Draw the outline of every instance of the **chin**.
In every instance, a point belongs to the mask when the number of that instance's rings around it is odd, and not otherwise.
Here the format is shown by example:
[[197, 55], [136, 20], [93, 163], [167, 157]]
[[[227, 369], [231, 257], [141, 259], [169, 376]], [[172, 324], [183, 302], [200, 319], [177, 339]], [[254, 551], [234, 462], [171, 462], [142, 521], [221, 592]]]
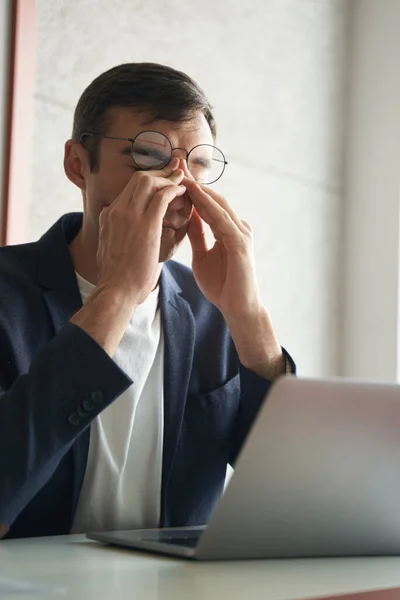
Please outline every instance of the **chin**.
[[169, 244], [165, 244], [161, 243], [159, 257], [159, 263], [163, 263], [167, 261], [172, 258], [178, 248], [178, 244], [172, 244], [174, 245]]
[[161, 239], [160, 249], [159, 256], [159, 263], [163, 263], [172, 258], [173, 257], [185, 236], [187, 231], [187, 227], [177, 231], [173, 237], [167, 234], [162, 236]]

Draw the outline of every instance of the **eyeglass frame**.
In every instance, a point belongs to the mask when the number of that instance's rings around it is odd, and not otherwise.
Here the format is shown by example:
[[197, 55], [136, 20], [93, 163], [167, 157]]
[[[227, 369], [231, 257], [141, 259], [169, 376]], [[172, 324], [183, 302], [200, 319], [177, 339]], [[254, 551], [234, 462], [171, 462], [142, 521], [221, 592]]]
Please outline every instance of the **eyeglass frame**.
[[[131, 142], [132, 146], [131, 157], [136, 167], [141, 171], [147, 171], [161, 169], [165, 168], [173, 158], [172, 152], [175, 150], [183, 150], [186, 154], [186, 162], [188, 162], [189, 155], [192, 151], [201, 146], [206, 146], [214, 148], [220, 152], [223, 158], [223, 161], [219, 161], [218, 159], [212, 159], [223, 163], [223, 169], [218, 178], [204, 185], [211, 185], [220, 179], [224, 173], [228, 163], [223, 152], [217, 147], [211, 144], [198, 144], [189, 151], [183, 148], [177, 147], [173, 148], [171, 142], [167, 136], [161, 132], [154, 130], [143, 130], [134, 137], [123, 138], [119, 137], [105, 135], [86, 132], [80, 135], [79, 141], [82, 141], [83, 138], [87, 136], [92, 137], [97, 137], [103, 139], [108, 139]], [[171, 152], [170, 156], [167, 162], [156, 169], [153, 167], [142, 167], [137, 164], [133, 156], [133, 146], [138, 136], [142, 135], [144, 133], [156, 133], [165, 137], [170, 146]]]

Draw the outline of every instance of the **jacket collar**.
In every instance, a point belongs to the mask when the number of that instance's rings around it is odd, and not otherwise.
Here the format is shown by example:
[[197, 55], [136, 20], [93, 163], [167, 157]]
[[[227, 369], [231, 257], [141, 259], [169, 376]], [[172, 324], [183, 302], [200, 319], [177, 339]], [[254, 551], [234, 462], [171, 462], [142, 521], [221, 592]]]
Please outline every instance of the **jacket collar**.
[[80, 230], [82, 223], [82, 213], [71, 213], [60, 218], [42, 237], [38, 243], [39, 258], [38, 263], [38, 281], [44, 291], [44, 296], [57, 334], [75, 312], [81, 308], [82, 303], [71, 257], [69, 252], [68, 245]]

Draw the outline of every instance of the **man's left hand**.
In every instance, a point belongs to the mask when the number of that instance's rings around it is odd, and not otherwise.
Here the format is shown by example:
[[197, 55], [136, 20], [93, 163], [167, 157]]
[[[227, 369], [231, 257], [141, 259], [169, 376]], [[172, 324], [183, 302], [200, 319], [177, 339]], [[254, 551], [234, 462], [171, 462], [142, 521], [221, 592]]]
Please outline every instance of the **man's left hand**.
[[[195, 279], [205, 297], [221, 311], [230, 331], [241, 362], [247, 368], [268, 379], [272, 379], [285, 372], [285, 359], [276, 338], [269, 314], [261, 301], [255, 271], [251, 226], [239, 219], [226, 200], [214, 191], [186, 178], [183, 183], [194, 206], [193, 214], [188, 229], [188, 235], [193, 251], [192, 269]], [[208, 224], [215, 238], [214, 246], [209, 249], [205, 235], [204, 222]]]

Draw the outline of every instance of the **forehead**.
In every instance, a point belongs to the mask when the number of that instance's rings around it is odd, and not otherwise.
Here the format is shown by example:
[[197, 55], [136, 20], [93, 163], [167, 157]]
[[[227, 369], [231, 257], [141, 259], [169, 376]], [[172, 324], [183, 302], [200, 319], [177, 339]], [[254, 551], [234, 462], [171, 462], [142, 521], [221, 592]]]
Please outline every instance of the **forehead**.
[[110, 111], [107, 130], [107, 135], [112, 135], [118, 137], [133, 137], [142, 131], [147, 130], [153, 130], [161, 132], [169, 138], [173, 147], [179, 147], [189, 149], [200, 143], [211, 144], [215, 143], [209, 126], [204, 115], [200, 112], [195, 113], [190, 119], [177, 122], [173, 122], [164, 120], [150, 120], [148, 116], [133, 109], [118, 107]]

